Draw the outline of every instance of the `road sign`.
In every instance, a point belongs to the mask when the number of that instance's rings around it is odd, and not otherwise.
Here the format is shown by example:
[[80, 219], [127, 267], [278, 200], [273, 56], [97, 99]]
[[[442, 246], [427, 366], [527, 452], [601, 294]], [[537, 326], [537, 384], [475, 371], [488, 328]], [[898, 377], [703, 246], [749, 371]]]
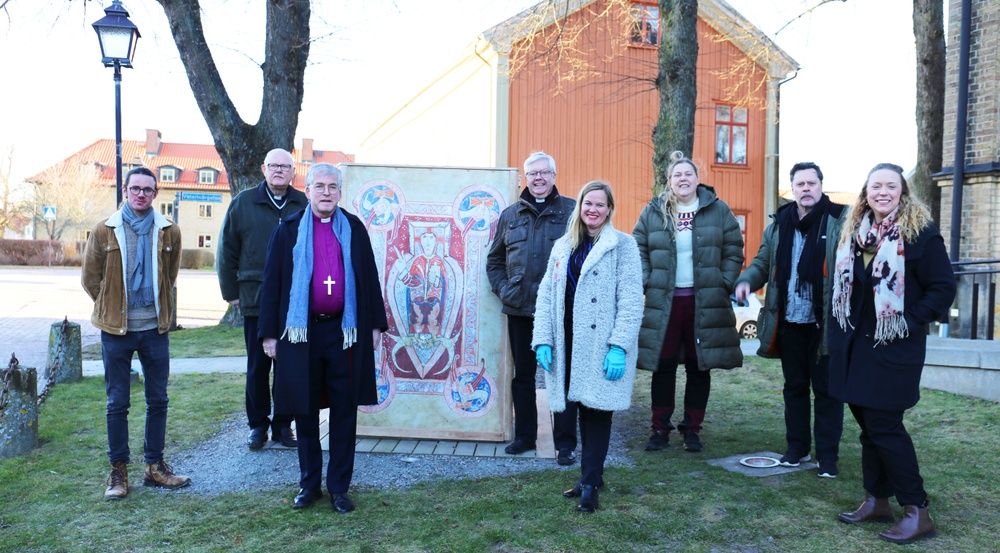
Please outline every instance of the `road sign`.
[[56, 221], [56, 206], [43, 206], [43, 220], [48, 221]]

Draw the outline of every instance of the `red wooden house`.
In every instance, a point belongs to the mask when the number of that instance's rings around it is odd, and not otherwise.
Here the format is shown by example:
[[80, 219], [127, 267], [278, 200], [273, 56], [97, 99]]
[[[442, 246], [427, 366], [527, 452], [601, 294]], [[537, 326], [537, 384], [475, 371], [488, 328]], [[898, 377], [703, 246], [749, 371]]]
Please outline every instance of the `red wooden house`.
[[[614, 186], [618, 207], [613, 224], [628, 232], [653, 194], [652, 137], [660, 99], [653, 83], [656, 74], [659, 15], [656, 2], [617, 0], [565, 0], [541, 3], [479, 35], [446, 70], [408, 100], [363, 141], [356, 161], [367, 163], [493, 167], [519, 167], [531, 151], [544, 150], [557, 160], [557, 186], [564, 195], [573, 195], [589, 180], [602, 179]], [[797, 70], [799, 65], [723, 0], [700, 0], [698, 17], [697, 106], [693, 159], [698, 163], [702, 182], [712, 185], [749, 228], [746, 249], [750, 256], [756, 252], [767, 215], [777, 206], [777, 156], [778, 92], [780, 84]]]

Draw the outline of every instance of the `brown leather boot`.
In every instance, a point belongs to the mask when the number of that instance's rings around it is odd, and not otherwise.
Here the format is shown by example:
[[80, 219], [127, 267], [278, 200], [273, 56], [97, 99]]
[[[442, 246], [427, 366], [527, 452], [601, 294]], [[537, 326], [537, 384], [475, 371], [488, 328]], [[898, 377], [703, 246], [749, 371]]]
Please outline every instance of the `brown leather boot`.
[[907, 544], [923, 538], [936, 536], [936, 531], [933, 522], [929, 516], [927, 507], [921, 508], [915, 505], [904, 505], [904, 514], [900, 522], [892, 528], [879, 533], [879, 537], [890, 542], [901, 544]]
[[177, 489], [189, 485], [191, 481], [190, 477], [186, 476], [176, 476], [173, 471], [172, 467], [162, 460], [153, 464], [145, 464], [144, 478], [143, 482], [143, 486], [162, 487], [169, 489]]
[[107, 488], [104, 495], [105, 500], [118, 500], [127, 497], [129, 485], [127, 465], [123, 461], [113, 465], [110, 475], [107, 481]]
[[853, 524], [873, 521], [876, 522], [891, 522], [893, 518], [893, 514], [892, 509], [887, 498], [876, 498], [866, 491], [864, 501], [855, 512], [845, 512], [838, 515], [838, 520], [846, 523]]

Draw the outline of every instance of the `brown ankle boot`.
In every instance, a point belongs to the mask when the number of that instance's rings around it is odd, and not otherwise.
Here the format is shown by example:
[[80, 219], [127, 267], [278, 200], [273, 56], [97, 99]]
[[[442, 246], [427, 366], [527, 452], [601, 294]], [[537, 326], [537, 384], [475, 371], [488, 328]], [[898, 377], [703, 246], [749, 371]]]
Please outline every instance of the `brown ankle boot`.
[[900, 522], [892, 528], [879, 533], [879, 537], [888, 541], [900, 544], [907, 544], [919, 539], [936, 536], [936, 531], [933, 522], [929, 516], [928, 507], [921, 508], [915, 505], [904, 505], [904, 514]]
[[129, 486], [127, 465], [123, 461], [113, 465], [110, 475], [107, 481], [107, 488], [104, 495], [105, 500], [116, 500], [123, 499], [127, 496]]
[[845, 512], [838, 515], [838, 520], [846, 523], [853, 524], [872, 521], [877, 522], [891, 522], [893, 518], [893, 512], [887, 498], [876, 498], [866, 491], [864, 501], [855, 512]]
[[143, 486], [162, 487], [169, 489], [177, 489], [189, 485], [191, 481], [190, 477], [186, 476], [178, 476], [174, 474], [172, 467], [162, 460], [153, 464], [145, 464], [145, 468]]

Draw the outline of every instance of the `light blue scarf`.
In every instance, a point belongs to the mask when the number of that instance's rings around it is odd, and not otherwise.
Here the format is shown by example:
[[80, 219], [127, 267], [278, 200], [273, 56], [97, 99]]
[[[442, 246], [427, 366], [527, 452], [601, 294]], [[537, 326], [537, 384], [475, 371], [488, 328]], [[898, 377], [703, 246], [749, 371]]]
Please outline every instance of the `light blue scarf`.
[[[313, 212], [308, 205], [298, 225], [298, 235], [292, 253], [293, 268], [289, 307], [286, 319], [286, 326], [282, 338], [287, 335], [290, 343], [307, 342], [307, 328], [309, 317], [309, 298], [313, 267]], [[345, 274], [345, 303], [342, 318], [342, 328], [344, 336], [343, 349], [349, 349], [357, 340], [357, 299], [351, 249], [351, 230], [349, 221], [338, 205], [332, 217], [332, 228], [337, 239], [340, 244], [343, 257]]]

